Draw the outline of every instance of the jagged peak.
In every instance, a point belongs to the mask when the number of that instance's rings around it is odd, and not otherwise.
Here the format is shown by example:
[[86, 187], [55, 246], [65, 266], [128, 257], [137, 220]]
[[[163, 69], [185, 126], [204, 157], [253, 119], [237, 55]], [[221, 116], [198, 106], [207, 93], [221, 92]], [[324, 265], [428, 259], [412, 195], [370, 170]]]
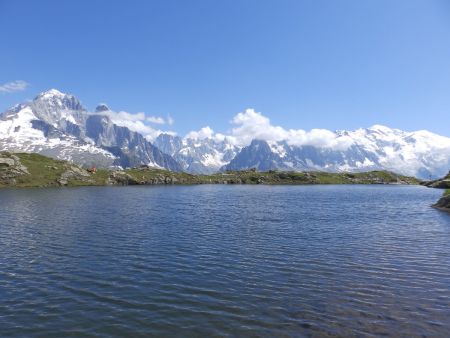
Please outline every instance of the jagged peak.
[[394, 129], [392, 129], [386, 126], [378, 124], [374, 124], [374, 125], [368, 128], [369, 130], [385, 132], [390, 132]]
[[182, 140], [182, 138], [175, 133], [173, 132], [169, 132], [166, 131], [162, 132], [156, 137], [163, 140], [168, 140], [177, 139]]
[[263, 146], [267, 145], [268, 147], [269, 143], [265, 140], [261, 139], [256, 138], [258, 139], [252, 139], [252, 140], [249, 146], [252, 147], [252, 146], [265, 145]]
[[78, 98], [71, 94], [64, 93], [56, 89], [49, 89], [39, 94], [35, 98], [31, 103], [33, 109], [37, 111], [41, 115], [47, 115], [52, 112], [68, 110], [77, 111], [87, 111], [82, 105]]
[[44, 91], [37, 95], [38, 96], [34, 99], [50, 98], [57, 97], [64, 97], [69, 95], [56, 89], [50, 89], [45, 91]]
[[102, 112], [108, 111], [112, 110], [104, 103], [101, 103], [99, 104], [98, 104], [95, 110], [95, 112], [99, 113]]

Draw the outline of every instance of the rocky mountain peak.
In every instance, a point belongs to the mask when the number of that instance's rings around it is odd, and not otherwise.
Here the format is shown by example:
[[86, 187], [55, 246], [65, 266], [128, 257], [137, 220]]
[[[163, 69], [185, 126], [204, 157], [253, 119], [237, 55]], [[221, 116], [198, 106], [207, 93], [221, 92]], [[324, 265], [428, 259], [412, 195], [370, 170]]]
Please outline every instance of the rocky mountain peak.
[[[63, 93], [53, 88], [37, 95], [33, 101], [15, 106], [0, 116], [0, 149], [18, 152], [38, 152], [55, 158], [69, 160], [81, 165], [104, 167], [118, 166], [125, 167], [144, 165], [178, 171], [182, 170], [179, 164], [169, 155], [164, 154], [156, 147], [146, 140], [144, 136], [125, 127], [116, 125], [106, 114], [91, 114], [85, 109], [74, 95]], [[100, 105], [96, 112], [110, 110], [106, 105]]]
[[250, 142], [252, 143], [248, 146], [251, 148], [255, 148], [255, 150], [265, 151], [270, 152], [271, 150], [270, 146], [269, 145], [266, 141], [258, 139], [254, 139]]
[[112, 110], [106, 105], [107, 104], [101, 103], [96, 107], [95, 112], [97, 113], [106, 112], [104, 111], [108, 111]]
[[63, 93], [55, 89], [52, 89], [45, 91], [36, 96], [32, 103], [35, 109], [47, 112], [61, 111], [65, 110], [78, 111], [86, 111], [86, 110], [81, 103], [74, 95]]
[[67, 122], [78, 125], [83, 124], [86, 117], [87, 111], [82, 105], [80, 101], [74, 95], [63, 93], [55, 89], [50, 89], [39, 94], [35, 98], [29, 105], [37, 118], [51, 125], [65, 127]]
[[43, 99], [47, 99], [57, 97], [63, 97], [67, 95], [68, 94], [63, 93], [56, 89], [50, 89], [40, 93], [36, 96], [35, 100]]

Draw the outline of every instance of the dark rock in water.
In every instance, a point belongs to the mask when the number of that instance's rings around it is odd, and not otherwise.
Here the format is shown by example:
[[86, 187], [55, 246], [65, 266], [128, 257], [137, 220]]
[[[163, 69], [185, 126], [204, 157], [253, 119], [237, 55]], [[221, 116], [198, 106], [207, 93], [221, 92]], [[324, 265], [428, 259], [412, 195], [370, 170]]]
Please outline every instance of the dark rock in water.
[[[421, 185], [432, 188], [446, 189], [450, 189], [450, 171], [444, 178], [436, 180], [428, 181], [421, 182]], [[450, 212], [450, 195], [447, 190], [447, 192], [437, 203], [432, 206], [439, 209]]]
[[450, 173], [444, 177], [444, 178], [436, 180], [426, 181], [422, 182], [421, 184], [425, 186], [433, 188], [446, 189], [450, 189]]
[[433, 205], [433, 207], [450, 212], [450, 195], [449, 195], [441, 198], [437, 203]]

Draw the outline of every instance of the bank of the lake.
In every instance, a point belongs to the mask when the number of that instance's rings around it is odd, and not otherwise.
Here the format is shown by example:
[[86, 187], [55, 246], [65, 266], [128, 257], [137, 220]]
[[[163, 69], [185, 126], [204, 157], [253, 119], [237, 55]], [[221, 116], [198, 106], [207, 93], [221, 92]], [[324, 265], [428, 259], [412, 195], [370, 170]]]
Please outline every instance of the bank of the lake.
[[144, 166], [137, 168], [122, 170], [89, 170], [77, 166], [69, 162], [57, 160], [37, 154], [21, 153], [0, 153], [0, 187], [40, 187], [63, 186], [93, 186], [116, 185], [141, 185], [180, 184], [184, 185], [207, 184], [257, 184], [280, 185], [331, 184], [395, 184], [410, 185], [419, 184], [419, 180], [415, 178], [396, 174], [388, 171], [376, 171], [357, 173], [300, 172], [282, 172], [278, 171], [258, 172], [254, 170], [230, 171], [208, 175], [194, 175], [182, 172], [175, 172]]
[[450, 212], [450, 190], [446, 190], [443, 195], [438, 201], [437, 203], [433, 204], [433, 207], [443, 211]]
[[440, 179], [428, 181], [424, 181], [420, 183], [425, 186], [430, 188], [445, 189], [441, 198], [434, 204], [432, 206], [438, 209], [443, 211], [450, 212], [450, 171], [446, 176]]

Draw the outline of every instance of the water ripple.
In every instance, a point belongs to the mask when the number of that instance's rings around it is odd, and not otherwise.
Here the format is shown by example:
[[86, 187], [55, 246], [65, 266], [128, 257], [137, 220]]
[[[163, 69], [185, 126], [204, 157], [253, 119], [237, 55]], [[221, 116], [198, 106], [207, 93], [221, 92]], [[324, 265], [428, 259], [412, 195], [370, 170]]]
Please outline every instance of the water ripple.
[[0, 194], [0, 337], [95, 337], [202, 336], [353, 337], [368, 336], [417, 337], [422, 336], [447, 337], [450, 327], [450, 216], [428, 207], [439, 197], [440, 191], [420, 187], [348, 186], [200, 186], [196, 187], [151, 187], [3, 190]]

